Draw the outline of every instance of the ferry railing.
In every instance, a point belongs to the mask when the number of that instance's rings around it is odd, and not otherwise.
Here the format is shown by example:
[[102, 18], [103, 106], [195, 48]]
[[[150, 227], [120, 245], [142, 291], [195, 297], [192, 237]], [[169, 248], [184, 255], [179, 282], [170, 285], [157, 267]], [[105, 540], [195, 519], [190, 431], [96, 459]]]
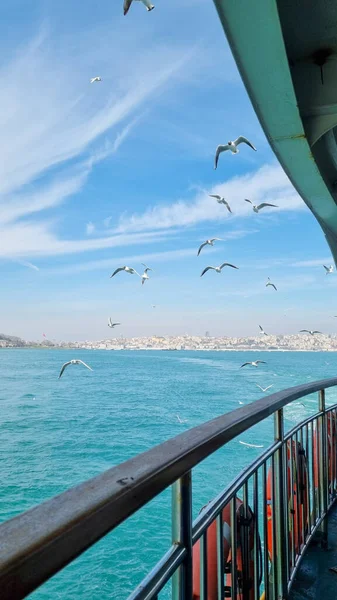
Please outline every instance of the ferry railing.
[[[337, 385], [337, 377], [295, 387], [268, 396], [192, 429], [129, 460], [82, 484], [0, 525], [0, 596], [2, 600], [19, 600], [29, 594], [165, 489], [172, 485], [172, 546], [155, 567], [131, 594], [129, 600], [157, 600], [165, 585], [172, 579], [172, 600], [193, 600], [193, 549], [200, 543], [200, 600], [209, 600], [209, 543], [212, 525], [216, 527], [216, 571], [218, 600], [226, 598], [245, 600], [275, 600], [286, 598], [305, 550], [318, 531], [323, 545], [327, 545], [327, 512], [335, 500], [337, 479], [337, 447], [336, 442], [337, 404], [325, 408], [325, 390]], [[192, 471], [195, 466], [237, 436], [274, 414], [275, 442], [201, 511], [192, 524]], [[289, 404], [318, 391], [318, 411], [286, 433], [284, 429], [283, 408]], [[231, 557], [224, 561], [224, 511], [229, 509], [230, 527], [226, 527], [230, 533]]]

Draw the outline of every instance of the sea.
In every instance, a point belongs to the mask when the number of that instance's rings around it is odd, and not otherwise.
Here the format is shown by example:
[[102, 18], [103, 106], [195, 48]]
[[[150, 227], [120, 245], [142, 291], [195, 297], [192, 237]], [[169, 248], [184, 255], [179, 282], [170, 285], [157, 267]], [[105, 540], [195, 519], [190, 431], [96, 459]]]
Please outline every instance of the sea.
[[[257, 386], [273, 386], [268, 393], [316, 380], [336, 376], [337, 353], [307, 352], [111, 351], [35, 349], [0, 349], [0, 420], [0, 523], [158, 444], [206, 421], [259, 399], [264, 394]], [[66, 600], [124, 600], [170, 546], [171, 524], [171, 491], [167, 490], [28, 597], [37, 600], [61, 599]], [[270, 418], [241, 435], [198, 466], [193, 472], [193, 515], [197, 515], [201, 507], [217, 494], [248, 464], [263, 450], [239, 444], [239, 441], [266, 447], [273, 441], [273, 422]], [[317, 410], [317, 394], [289, 405], [285, 410], [285, 426], [289, 428]], [[58, 376], [62, 363], [77, 357], [92, 367], [92, 372], [78, 365], [68, 367], [60, 380]], [[242, 363], [257, 359], [267, 361], [258, 367], [240, 367]], [[337, 402], [337, 390], [327, 390], [327, 405]], [[168, 585], [159, 598], [169, 599]]]

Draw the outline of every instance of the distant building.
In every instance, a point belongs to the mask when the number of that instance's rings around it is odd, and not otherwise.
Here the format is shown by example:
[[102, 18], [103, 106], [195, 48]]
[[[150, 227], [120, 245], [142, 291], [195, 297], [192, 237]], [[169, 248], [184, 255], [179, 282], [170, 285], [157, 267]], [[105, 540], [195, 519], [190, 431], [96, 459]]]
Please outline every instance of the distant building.
[[210, 335], [209, 331], [206, 331], [205, 333], [205, 337], [208, 338], [210, 337]]

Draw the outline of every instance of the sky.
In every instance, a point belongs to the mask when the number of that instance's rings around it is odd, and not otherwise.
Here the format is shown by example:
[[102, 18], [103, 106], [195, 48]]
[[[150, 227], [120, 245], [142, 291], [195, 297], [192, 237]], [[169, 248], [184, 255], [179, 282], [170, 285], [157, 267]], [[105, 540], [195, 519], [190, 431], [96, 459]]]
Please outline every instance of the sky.
[[[322, 264], [332, 264], [331, 254], [320, 227], [283, 172], [265, 138], [238, 73], [213, 3], [207, 0], [156, 0], [156, 9], [148, 13], [140, 2], [134, 2], [125, 18], [121, 0], [86, 1], [74, 0], [7, 0], [0, 5], [0, 155], [0, 252], [2, 321], [0, 331], [32, 340], [41, 339], [44, 332], [49, 339], [64, 340], [105, 339], [113, 335], [107, 324], [108, 317], [121, 323], [117, 336], [189, 335], [240, 336], [257, 335], [259, 323], [270, 333], [287, 334], [306, 328], [337, 334], [336, 274], [326, 276]], [[251, 139], [258, 152], [241, 145], [239, 155], [221, 154], [217, 171], [213, 167], [216, 146], [242, 135]], [[110, 276], [117, 267], [127, 265], [142, 273], [142, 262], [154, 269], [143, 287], [138, 277], [121, 272], [111, 280]], [[224, 262], [234, 263], [239, 269], [224, 269], [221, 274], [211, 271], [201, 278], [200, 273], [207, 266]], [[244, 198], [278, 205], [255, 214]], [[208, 195], [222, 194], [232, 206], [233, 215]], [[212, 236], [222, 238], [212, 247], [206, 247], [197, 258], [198, 245]], [[277, 285], [278, 291], [265, 287], [268, 276]], [[90, 77], [101, 76], [102, 82], [90, 84]]]

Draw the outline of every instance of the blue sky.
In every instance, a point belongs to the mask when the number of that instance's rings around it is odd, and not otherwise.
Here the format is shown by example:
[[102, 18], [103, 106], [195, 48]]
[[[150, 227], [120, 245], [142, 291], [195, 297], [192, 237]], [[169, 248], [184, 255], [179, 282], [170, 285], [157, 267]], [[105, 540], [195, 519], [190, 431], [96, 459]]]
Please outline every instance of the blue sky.
[[[260, 321], [268, 332], [293, 333], [302, 328], [317, 328], [330, 334], [337, 331], [336, 275], [325, 276], [322, 263], [331, 263], [331, 255], [320, 228], [279, 167], [259, 125], [237, 71], [213, 4], [208, 0], [157, 0], [155, 10], [149, 13], [136, 1], [125, 18], [122, 13], [122, 1], [11, 0], [0, 6], [0, 70], [2, 89], [0, 100], [0, 240], [2, 324], [0, 330], [36, 340], [45, 332], [52, 339], [101, 339], [112, 334], [107, 328], [107, 317], [123, 323], [117, 334], [132, 335], [176, 334], [255, 335]], [[213, 169], [215, 147], [242, 134], [253, 140], [257, 153], [244, 146], [237, 156], [222, 154], [217, 171]], [[110, 280], [114, 268], [126, 264], [140, 271], [142, 261], [154, 268], [150, 280], [142, 287], [138, 278], [122, 273]], [[200, 278], [203, 267], [225, 261], [235, 263], [240, 270], [225, 269], [220, 276], [213, 271]], [[277, 204], [280, 208], [254, 214], [245, 198]], [[222, 193], [231, 204], [234, 215], [208, 197], [209, 193]], [[199, 244], [210, 236], [224, 239], [196, 256]], [[278, 285], [278, 292], [264, 286], [268, 276]], [[90, 77], [101, 75], [102, 83], [90, 85]]]

